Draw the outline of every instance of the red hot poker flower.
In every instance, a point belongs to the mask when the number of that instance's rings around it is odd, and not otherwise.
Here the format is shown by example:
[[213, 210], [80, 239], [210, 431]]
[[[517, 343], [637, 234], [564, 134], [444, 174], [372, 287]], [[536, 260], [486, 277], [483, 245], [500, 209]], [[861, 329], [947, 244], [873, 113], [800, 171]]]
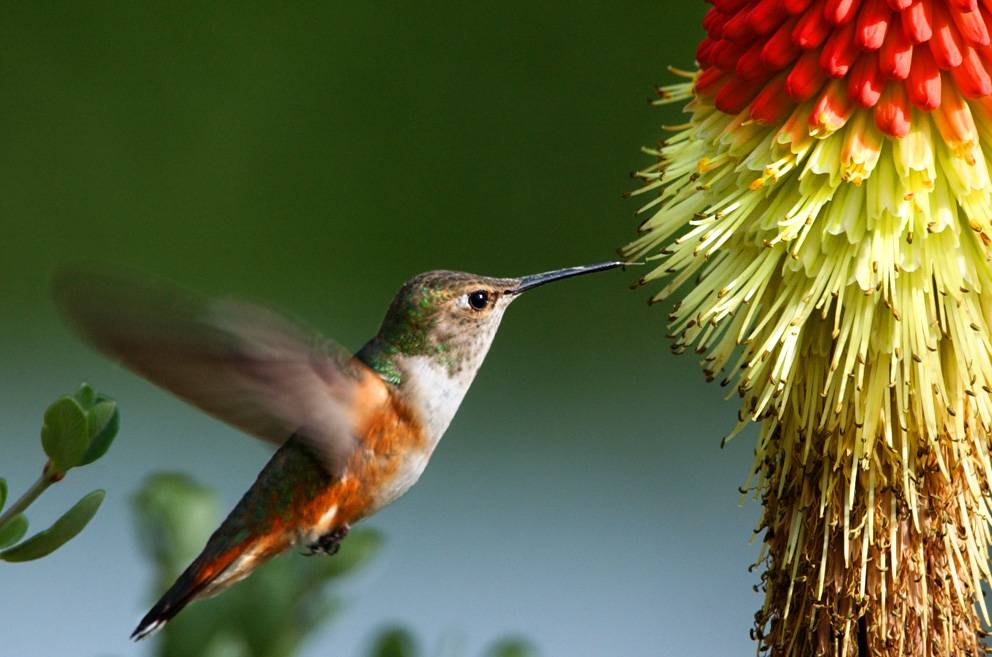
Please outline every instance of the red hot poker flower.
[[992, 179], [992, 0], [711, 0], [696, 72], [674, 71], [689, 80], [660, 90], [659, 104], [687, 99], [690, 118], [649, 153], [658, 161], [635, 174], [645, 183], [636, 193], [658, 192], [640, 211], [648, 215], [624, 255], [657, 264], [641, 282], [667, 281], [652, 302], [689, 288], [668, 317], [675, 350], [699, 353], [706, 377], [737, 385], [742, 404], [735, 433], [751, 421], [761, 424], [751, 480], [764, 505], [765, 606], [756, 617], [755, 634], [771, 657], [979, 654], [982, 628], [992, 624], [981, 586], [992, 581]]

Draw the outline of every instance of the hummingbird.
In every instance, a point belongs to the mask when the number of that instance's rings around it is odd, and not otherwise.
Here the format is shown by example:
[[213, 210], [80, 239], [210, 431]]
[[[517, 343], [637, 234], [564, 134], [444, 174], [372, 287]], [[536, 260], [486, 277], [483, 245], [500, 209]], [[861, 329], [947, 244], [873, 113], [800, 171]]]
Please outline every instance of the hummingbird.
[[70, 326], [97, 350], [218, 419], [279, 447], [256, 479], [189, 566], [142, 619], [130, 637], [138, 641], [161, 627], [192, 601], [221, 592], [276, 555], [296, 545], [311, 554], [335, 554], [353, 525], [399, 498], [419, 479], [481, 366], [508, 306], [524, 292], [553, 281], [624, 266], [624, 262], [605, 262], [514, 278], [497, 278], [452, 271], [429, 271], [405, 281], [389, 306], [377, 334], [354, 354], [294, 319], [263, 306], [241, 300], [202, 297], [166, 282], [100, 271], [64, 270], [55, 276], [54, 300]]

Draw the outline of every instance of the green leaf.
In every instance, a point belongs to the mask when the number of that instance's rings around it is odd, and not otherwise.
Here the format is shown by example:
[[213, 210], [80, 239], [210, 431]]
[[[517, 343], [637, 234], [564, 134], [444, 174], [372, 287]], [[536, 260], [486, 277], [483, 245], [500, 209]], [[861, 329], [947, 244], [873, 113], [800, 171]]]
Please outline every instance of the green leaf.
[[68, 511], [52, 524], [49, 528], [34, 535], [20, 544], [0, 552], [0, 559], [11, 562], [22, 562], [44, 557], [57, 549], [77, 535], [95, 515], [105, 496], [105, 490], [95, 490], [83, 497]]
[[393, 627], [382, 631], [376, 638], [370, 653], [370, 657], [415, 657], [418, 653], [416, 643], [410, 632], [400, 627]]
[[95, 404], [86, 411], [90, 435], [90, 444], [78, 465], [85, 465], [91, 463], [104, 455], [108, 450], [119, 430], [120, 419], [116, 401], [100, 396]]
[[8, 490], [6, 480], [0, 477], [0, 511], [2, 511], [6, 501]]
[[253, 653], [245, 638], [230, 630], [222, 629], [215, 633], [207, 645], [202, 648], [202, 652], [199, 653], [201, 657], [250, 657]]
[[57, 471], [64, 472], [79, 464], [91, 442], [86, 414], [78, 401], [71, 397], [63, 396], [46, 409], [41, 435], [43, 448]]
[[133, 507], [138, 528], [139, 541], [144, 550], [156, 563], [166, 578], [173, 578], [203, 549], [203, 544], [218, 524], [218, 511], [214, 495], [211, 490], [195, 482], [186, 475], [171, 473], [157, 473], [149, 476], [133, 498]]
[[0, 528], [0, 549], [5, 548], [19, 541], [26, 534], [28, 527], [28, 519], [22, 514], [18, 514], [12, 518]]
[[84, 408], [88, 408], [93, 405], [96, 395], [92, 387], [85, 383], [82, 383], [73, 396], [80, 404]]
[[498, 641], [489, 648], [485, 653], [486, 657], [535, 657], [537, 652], [532, 644], [524, 639], [514, 638], [506, 638]]

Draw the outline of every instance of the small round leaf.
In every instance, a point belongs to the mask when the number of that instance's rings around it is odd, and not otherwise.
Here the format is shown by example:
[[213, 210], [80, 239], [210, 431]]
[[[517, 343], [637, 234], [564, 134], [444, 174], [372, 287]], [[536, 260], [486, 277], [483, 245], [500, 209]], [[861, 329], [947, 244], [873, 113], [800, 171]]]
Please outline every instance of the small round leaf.
[[96, 395], [92, 387], [85, 383], [82, 383], [73, 396], [81, 405], [84, 408], [88, 408], [93, 405]]
[[489, 648], [485, 653], [486, 657], [536, 657], [537, 652], [533, 645], [527, 640], [518, 638], [505, 638], [498, 641]]
[[77, 535], [95, 515], [105, 496], [105, 490], [95, 490], [85, 496], [48, 528], [34, 535], [20, 544], [0, 552], [0, 559], [11, 562], [22, 562], [44, 557], [57, 549]]
[[0, 478], [0, 510], [1, 512], [6, 502], [8, 490], [7, 484], [5, 479]]
[[18, 514], [5, 523], [0, 529], [0, 549], [5, 548], [19, 541], [26, 534], [28, 527], [28, 519], [22, 514]]
[[43, 448], [56, 470], [63, 472], [79, 464], [90, 443], [89, 429], [86, 414], [80, 404], [73, 397], [63, 396], [46, 409], [41, 435]]
[[120, 420], [116, 402], [106, 398], [102, 398], [86, 412], [90, 434], [90, 441], [89, 446], [78, 465], [86, 465], [100, 458], [106, 453], [118, 432]]
[[371, 657], [415, 657], [419, 653], [415, 640], [409, 631], [400, 627], [391, 627], [380, 632], [375, 639], [370, 653]]
[[146, 553], [163, 570], [167, 571], [173, 576], [183, 569], [202, 549], [205, 541], [218, 522], [215, 496], [210, 489], [197, 483], [187, 476], [173, 473], [159, 473], [149, 476], [133, 498], [133, 508], [138, 528], [139, 541]]

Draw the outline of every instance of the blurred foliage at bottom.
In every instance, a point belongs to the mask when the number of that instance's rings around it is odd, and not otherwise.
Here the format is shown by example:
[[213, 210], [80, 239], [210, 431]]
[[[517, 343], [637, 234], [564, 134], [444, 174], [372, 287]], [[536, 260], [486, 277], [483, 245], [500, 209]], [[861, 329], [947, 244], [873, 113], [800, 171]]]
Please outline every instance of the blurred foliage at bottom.
[[[308, 635], [332, 617], [341, 604], [328, 594], [326, 585], [363, 565], [376, 553], [382, 542], [381, 534], [371, 529], [353, 529], [337, 555], [305, 558], [291, 552], [274, 559], [217, 597], [197, 602], [178, 615], [153, 638], [157, 657], [291, 657], [298, 654]], [[155, 597], [172, 584], [185, 567], [195, 558], [220, 520], [214, 492], [181, 474], [163, 473], [150, 476], [134, 498], [135, 516], [142, 547], [155, 567]], [[385, 628], [373, 640], [367, 657], [420, 657], [424, 655], [412, 633], [402, 627]], [[533, 657], [537, 654], [527, 640], [506, 637], [493, 643], [484, 653], [485, 657]], [[455, 650], [453, 657], [465, 654]]]

